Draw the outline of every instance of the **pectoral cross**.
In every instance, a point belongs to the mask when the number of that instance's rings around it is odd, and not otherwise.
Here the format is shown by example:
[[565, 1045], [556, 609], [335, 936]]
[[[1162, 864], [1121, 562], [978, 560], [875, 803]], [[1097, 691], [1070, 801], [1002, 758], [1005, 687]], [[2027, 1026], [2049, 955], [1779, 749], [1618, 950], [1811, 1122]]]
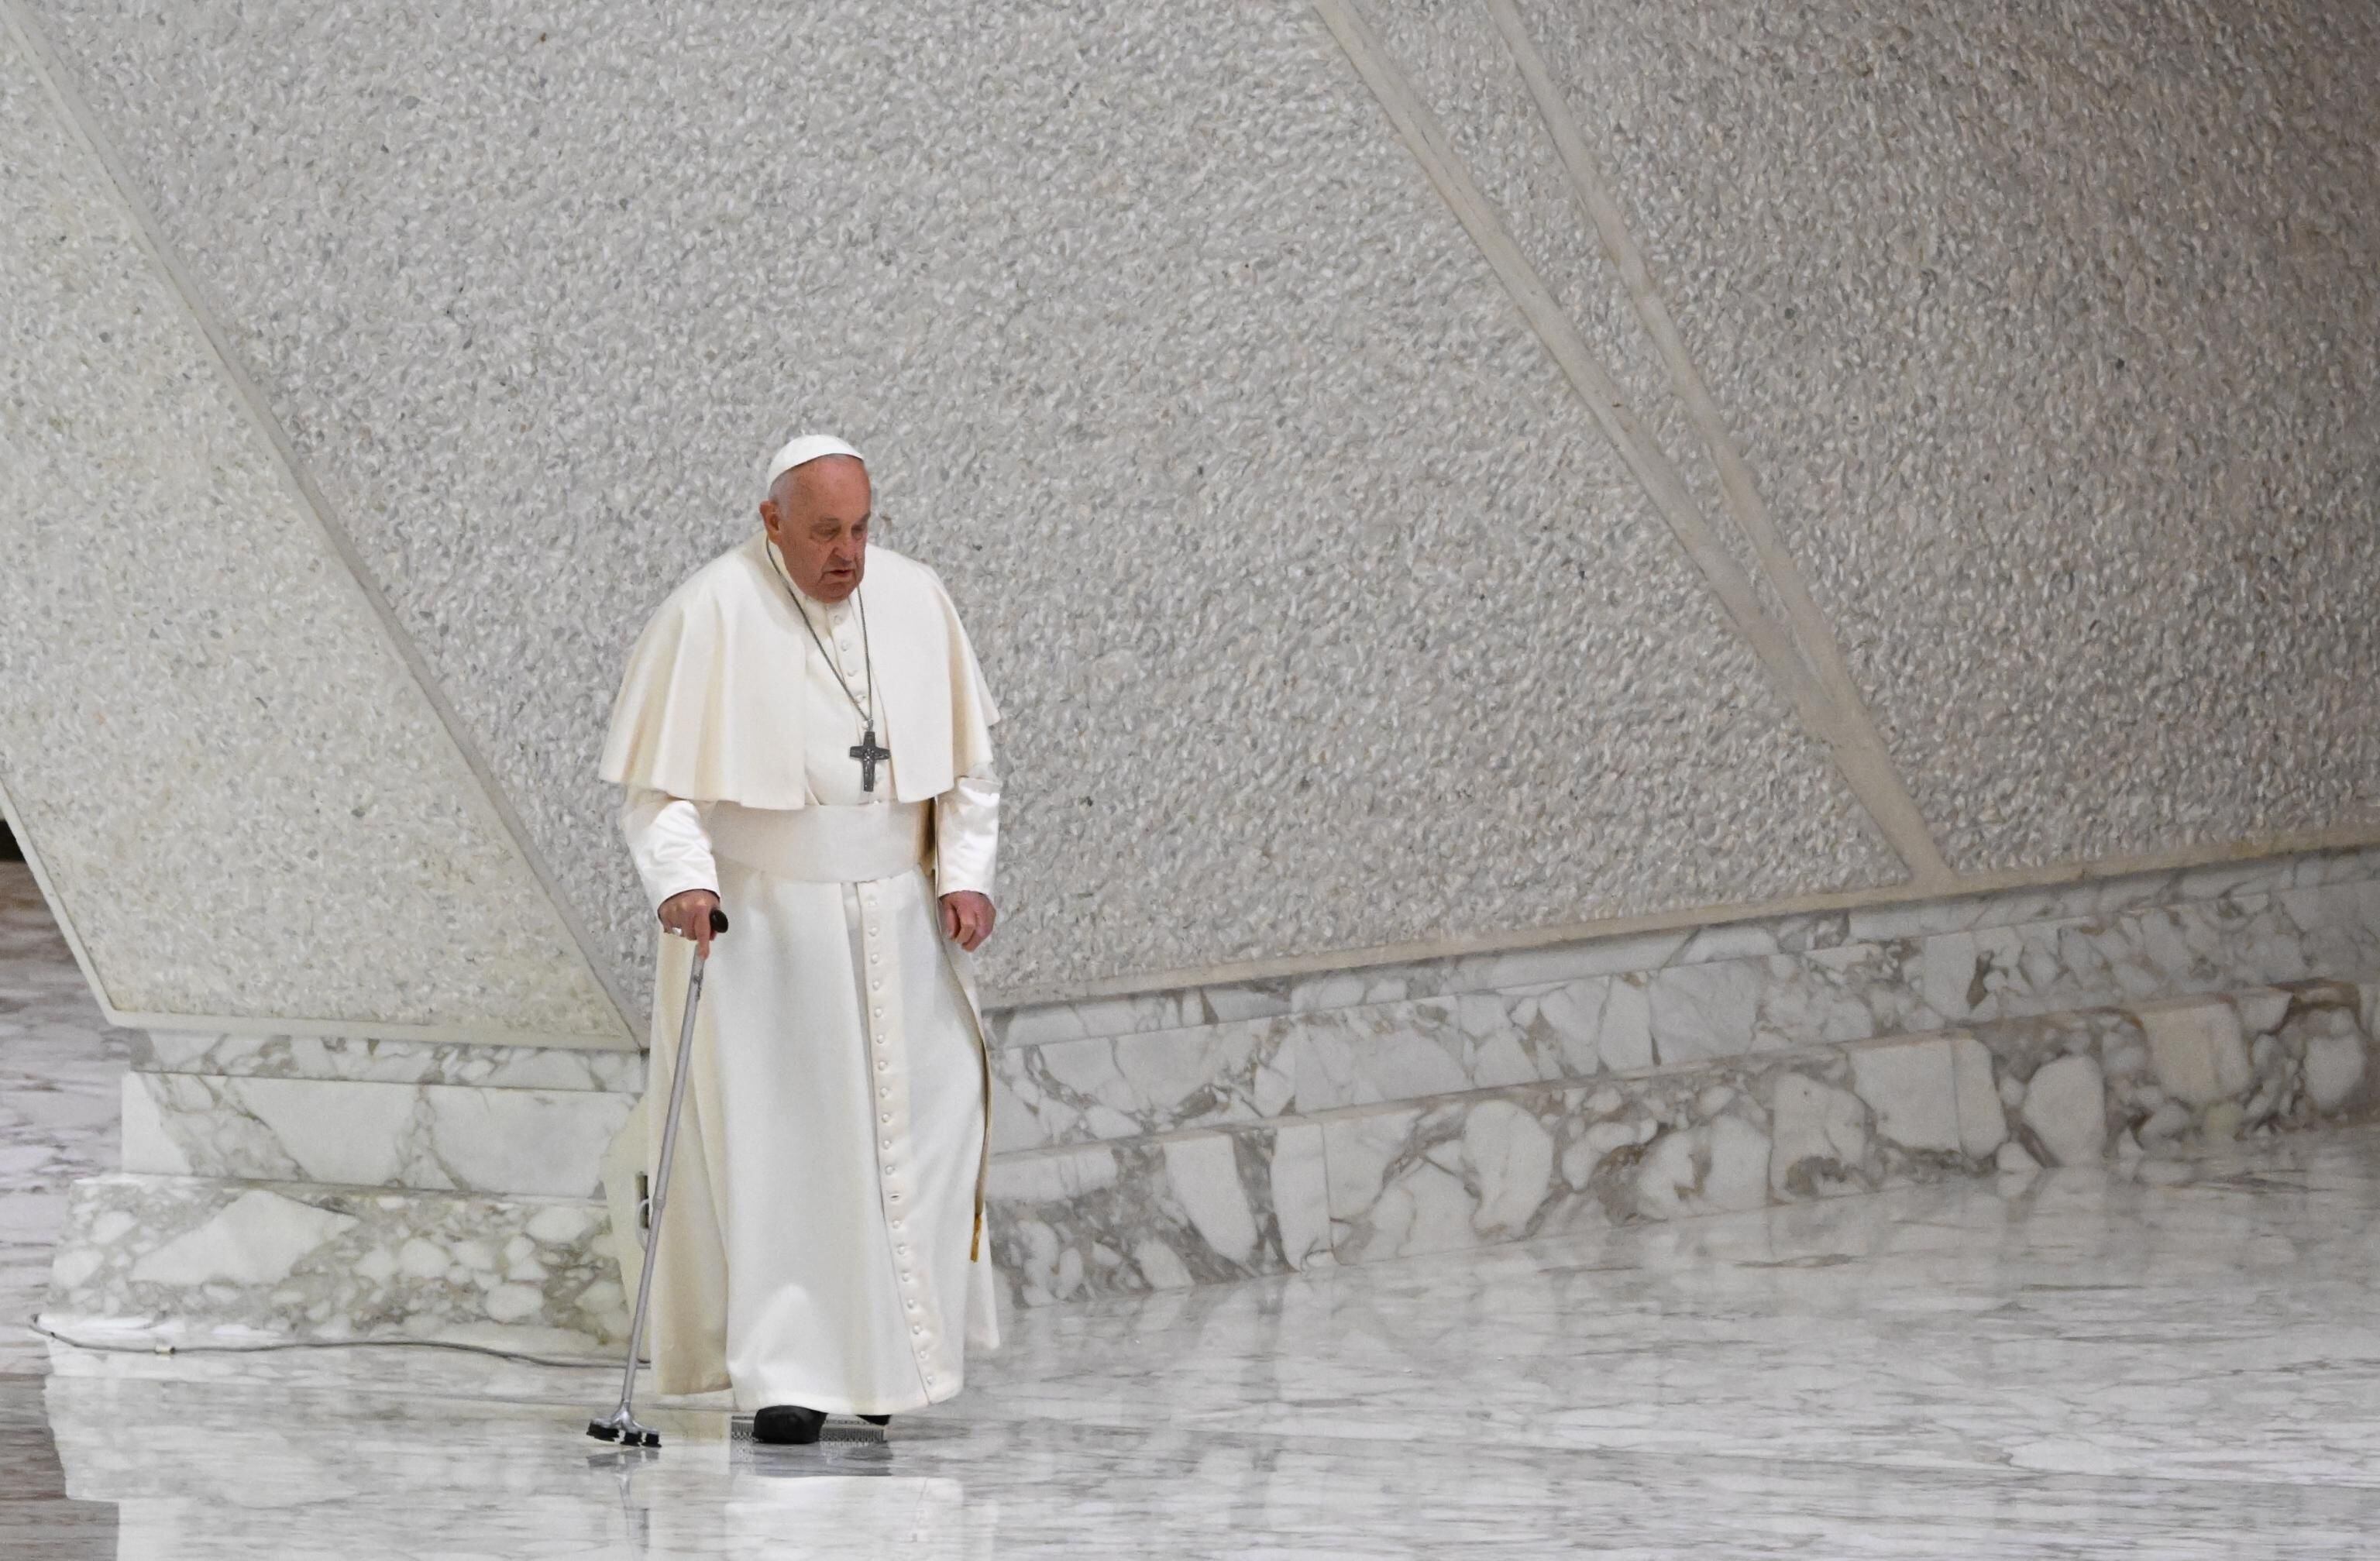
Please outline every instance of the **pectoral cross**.
[[872, 793], [876, 779], [876, 767], [892, 756], [891, 750], [879, 746], [871, 725], [865, 731], [861, 744], [849, 749], [848, 755], [860, 763], [863, 773], [863, 791]]

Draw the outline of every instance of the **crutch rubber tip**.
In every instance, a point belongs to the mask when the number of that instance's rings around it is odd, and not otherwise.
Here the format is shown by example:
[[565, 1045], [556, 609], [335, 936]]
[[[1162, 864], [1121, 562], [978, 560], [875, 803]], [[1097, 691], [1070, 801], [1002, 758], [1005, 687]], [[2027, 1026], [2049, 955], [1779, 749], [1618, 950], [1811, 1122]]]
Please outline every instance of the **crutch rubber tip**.
[[608, 1442], [617, 1441], [619, 1434], [616, 1428], [601, 1421], [590, 1422], [587, 1429], [587, 1434], [592, 1438]]
[[631, 1434], [627, 1440], [630, 1445], [645, 1447], [660, 1447], [661, 1439], [657, 1432], [648, 1430], [638, 1434]]

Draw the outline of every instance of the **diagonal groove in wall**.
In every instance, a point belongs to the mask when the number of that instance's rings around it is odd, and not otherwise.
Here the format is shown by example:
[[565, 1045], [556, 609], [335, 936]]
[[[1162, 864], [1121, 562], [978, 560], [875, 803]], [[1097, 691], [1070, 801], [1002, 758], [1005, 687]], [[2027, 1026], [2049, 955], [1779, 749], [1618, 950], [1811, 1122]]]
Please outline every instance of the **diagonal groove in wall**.
[[1816, 677], [1794, 637], [1760, 606], [1751, 579], [1723, 542], [1671, 463], [1639, 421], [1618, 386], [1503, 225], [1412, 84], [1349, 0], [1313, 0], [1315, 8], [1442, 200], [1449, 207], [1710, 588], [1724, 616], [1752, 649], [1808, 730], [1826, 744], [1832, 761], [1914, 879], [1924, 884], [1945, 885], [1954, 877], [1874, 732], [1862, 732]]
[[[1776, 526], [1743, 454], [1695, 365], [1595, 155], [1528, 31], [1516, 0], [1487, 0], [1487, 7], [1554, 142], [1575, 196], [1624, 288], [1717, 471], [1729, 511], [1785, 610], [1788, 628], [1822, 688], [1838, 708], [1847, 736], [1858, 745], [1876, 774], [1880, 796], [1888, 786], [1898, 794], [1895, 811], [1905, 810], [1910, 829], [1932, 838], [1841, 653], [1839, 638]], [[1920, 880], [1947, 879], [1953, 875], [1936, 847], [1929, 861], [1910, 863]]]
[[[359, 593], [478, 788], [480, 799], [544, 894], [554, 915], [620, 1018], [625, 1036], [641, 1037], [645, 1029], [600, 954], [597, 946], [540, 853], [522, 820], [431, 673], [430, 668], [257, 385], [234, 351], [218, 320], [165, 242], [162, 228], [134, 189], [118, 157], [46, 40], [17, 0], [0, 0], [0, 21], [15, 33], [71, 127], [98, 163], [148, 259], [165, 280], [237, 399], [268, 442], [302, 510], [314, 520], [331, 554]], [[169, 1016], [139, 1016], [145, 1022]]]

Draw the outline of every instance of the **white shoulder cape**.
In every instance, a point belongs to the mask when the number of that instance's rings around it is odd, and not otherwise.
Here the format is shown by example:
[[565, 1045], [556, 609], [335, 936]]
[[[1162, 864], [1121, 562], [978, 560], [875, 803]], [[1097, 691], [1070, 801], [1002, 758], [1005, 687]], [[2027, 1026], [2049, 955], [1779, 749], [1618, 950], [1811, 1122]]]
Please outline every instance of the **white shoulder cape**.
[[[698, 570], [664, 600], [638, 638], [614, 705], [600, 769], [603, 780], [692, 801], [724, 801], [753, 808], [795, 809], [807, 804], [804, 733], [808, 659], [819, 653], [767, 550], [766, 536], [757, 536]], [[923, 802], [949, 790], [959, 776], [990, 772], [990, 726], [1000, 718], [953, 604], [931, 568], [871, 544], [861, 587], [874, 663], [880, 740], [893, 752], [894, 801]]]

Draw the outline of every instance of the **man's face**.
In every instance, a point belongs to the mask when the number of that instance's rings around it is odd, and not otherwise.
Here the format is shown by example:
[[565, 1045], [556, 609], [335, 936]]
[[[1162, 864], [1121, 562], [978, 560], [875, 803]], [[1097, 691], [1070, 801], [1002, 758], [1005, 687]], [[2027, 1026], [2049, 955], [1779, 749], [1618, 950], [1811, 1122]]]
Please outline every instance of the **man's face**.
[[775, 543], [796, 587], [815, 599], [831, 603], [847, 599], [862, 582], [873, 491], [864, 466], [858, 459], [838, 455], [814, 460], [783, 474], [759, 509], [769, 538]]

